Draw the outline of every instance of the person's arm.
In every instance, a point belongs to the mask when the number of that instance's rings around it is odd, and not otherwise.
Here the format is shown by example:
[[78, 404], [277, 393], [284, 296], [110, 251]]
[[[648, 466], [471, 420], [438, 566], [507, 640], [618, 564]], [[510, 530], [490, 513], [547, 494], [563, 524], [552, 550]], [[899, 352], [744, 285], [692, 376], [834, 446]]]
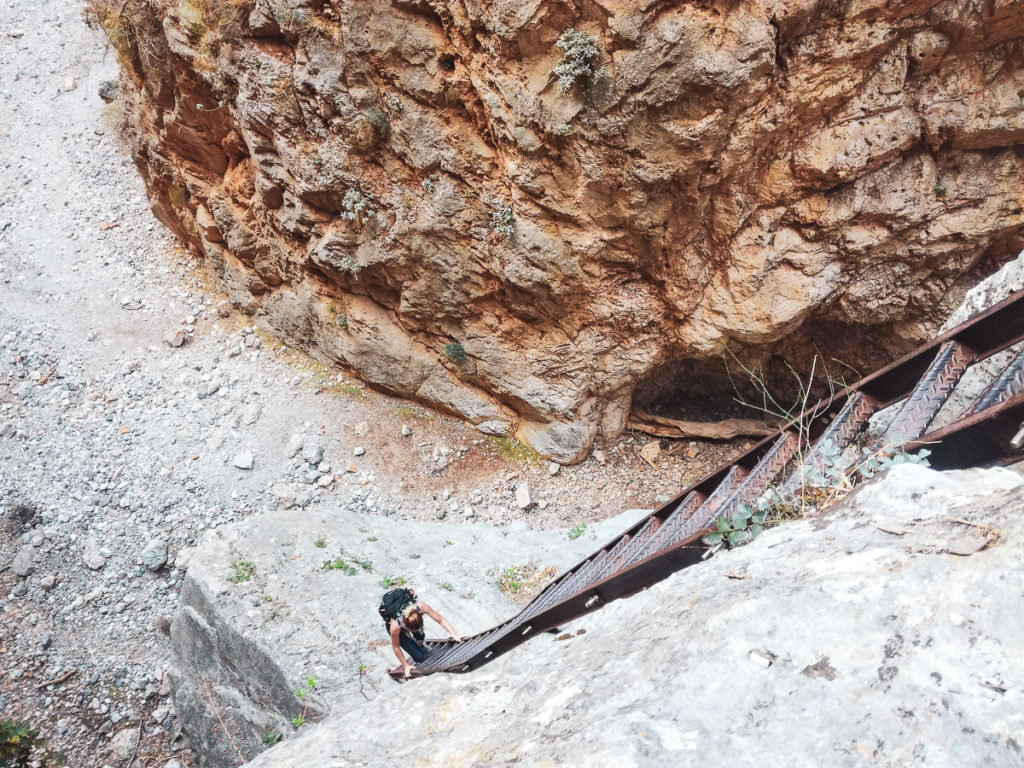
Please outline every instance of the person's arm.
[[393, 620], [390, 623], [390, 633], [393, 651], [400, 662], [404, 670], [404, 676], [407, 678], [411, 676], [412, 670], [412, 666], [405, 657], [401, 649], [399, 639], [401, 630], [397, 621]]
[[450, 635], [456, 642], [461, 642], [462, 638], [455, 631], [449, 622], [442, 616], [425, 603], [419, 602], [418, 604], [423, 612], [441, 625]]

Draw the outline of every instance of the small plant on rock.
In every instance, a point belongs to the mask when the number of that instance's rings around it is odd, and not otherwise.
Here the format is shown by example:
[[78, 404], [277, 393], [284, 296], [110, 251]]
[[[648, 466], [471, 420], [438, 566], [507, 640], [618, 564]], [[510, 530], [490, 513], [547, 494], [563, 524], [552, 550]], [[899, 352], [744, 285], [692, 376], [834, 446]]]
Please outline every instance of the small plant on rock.
[[592, 81], [602, 72], [594, 67], [601, 54], [596, 38], [587, 32], [568, 28], [556, 40], [556, 45], [563, 53], [560, 62], [555, 66], [553, 73], [557, 78], [559, 88], [563, 94], [567, 93], [579, 82], [587, 83]]
[[569, 531], [568, 536], [569, 540], [574, 540], [579, 538], [586, 532], [587, 528], [586, 522], [574, 527]]
[[444, 348], [444, 354], [454, 362], [458, 363], [464, 361], [466, 358], [466, 352], [462, 344], [456, 341], [446, 344]]
[[506, 205], [498, 203], [494, 205], [488, 225], [491, 230], [509, 239], [513, 237], [515, 233], [515, 218], [512, 204]]
[[348, 221], [356, 221], [361, 224], [368, 219], [376, 216], [376, 212], [370, 208], [371, 200], [363, 195], [358, 189], [350, 188], [343, 197], [342, 202], [342, 210], [339, 216]]
[[380, 581], [380, 586], [385, 589], [395, 587], [401, 587], [405, 586], [407, 582], [404, 577], [399, 576], [397, 577], [391, 577], [385, 578]]
[[227, 579], [233, 583], [241, 583], [251, 581], [255, 565], [252, 561], [236, 560], [231, 563], [232, 572]]
[[390, 122], [388, 116], [381, 110], [374, 108], [369, 111], [366, 116], [367, 121], [378, 133], [382, 137], [386, 137], [390, 131]]
[[795, 495], [784, 494], [771, 486], [753, 504], [741, 503], [732, 515], [719, 517], [712, 532], [704, 536], [703, 541], [710, 546], [724, 545], [730, 548], [749, 543], [773, 523], [805, 514], [809, 509], [824, 510], [846, 496], [861, 482], [898, 464], [915, 463], [928, 467], [930, 451], [923, 449], [915, 453], [907, 453], [899, 443], [872, 453], [865, 448], [856, 462], [845, 461], [838, 447], [826, 438], [819, 447], [814, 461], [802, 466], [799, 487]]
[[339, 557], [332, 560], [325, 560], [320, 569], [323, 571], [341, 571], [351, 576], [356, 574], [357, 570], [355, 566], [351, 565]]

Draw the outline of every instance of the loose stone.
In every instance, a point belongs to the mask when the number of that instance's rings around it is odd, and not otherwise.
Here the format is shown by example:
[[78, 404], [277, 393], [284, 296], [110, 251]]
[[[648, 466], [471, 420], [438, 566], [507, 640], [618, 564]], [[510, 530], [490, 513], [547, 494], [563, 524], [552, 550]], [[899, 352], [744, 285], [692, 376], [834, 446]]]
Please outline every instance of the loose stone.
[[254, 465], [254, 454], [250, 451], [242, 451], [234, 456], [232, 462], [235, 467], [244, 470], [251, 470]]

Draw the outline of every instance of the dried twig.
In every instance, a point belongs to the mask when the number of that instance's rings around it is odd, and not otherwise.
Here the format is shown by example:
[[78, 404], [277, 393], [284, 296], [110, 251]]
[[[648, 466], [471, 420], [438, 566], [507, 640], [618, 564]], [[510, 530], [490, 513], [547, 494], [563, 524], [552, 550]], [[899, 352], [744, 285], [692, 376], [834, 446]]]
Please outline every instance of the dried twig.
[[56, 685], [66, 681], [76, 674], [77, 670], [70, 670], [70, 671], [51, 680], [41, 683], [36, 686], [36, 690], [41, 690], [51, 685]]
[[363, 687], [363, 682], [365, 670], [361, 668], [358, 673], [359, 683], [359, 688], [360, 692], [368, 702], [371, 698], [364, 692]]

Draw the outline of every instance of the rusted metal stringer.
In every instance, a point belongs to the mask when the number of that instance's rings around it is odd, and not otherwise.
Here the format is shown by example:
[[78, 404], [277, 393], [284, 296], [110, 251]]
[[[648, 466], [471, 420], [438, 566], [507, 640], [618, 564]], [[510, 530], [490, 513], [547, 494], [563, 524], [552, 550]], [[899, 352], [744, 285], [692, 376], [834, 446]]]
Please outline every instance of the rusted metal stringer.
[[[701, 541], [720, 517], [757, 501], [768, 488], [781, 488], [783, 494], [797, 495], [806, 473], [822, 470], [827, 457], [856, 444], [872, 416], [893, 405], [895, 413], [885, 428], [866, 444], [868, 453], [929, 447], [931, 465], [943, 469], [994, 464], [1018, 458], [1024, 453], [1024, 290], [805, 411], [799, 417], [728, 464], [718, 468], [553, 581], [515, 617], [459, 643], [448, 640], [428, 641], [432, 653], [418, 667], [417, 674], [473, 671], [534, 636], [657, 583], [676, 571], [701, 561], [709, 548]], [[945, 426], [927, 431], [969, 368], [1014, 345], [1023, 345], [1007, 364], [989, 375], [989, 382], [980, 396]]]

